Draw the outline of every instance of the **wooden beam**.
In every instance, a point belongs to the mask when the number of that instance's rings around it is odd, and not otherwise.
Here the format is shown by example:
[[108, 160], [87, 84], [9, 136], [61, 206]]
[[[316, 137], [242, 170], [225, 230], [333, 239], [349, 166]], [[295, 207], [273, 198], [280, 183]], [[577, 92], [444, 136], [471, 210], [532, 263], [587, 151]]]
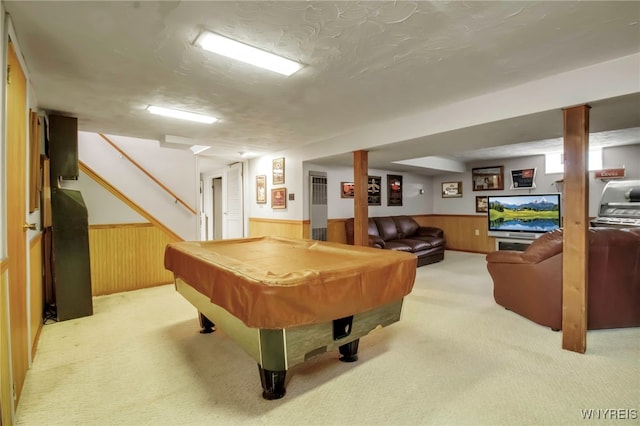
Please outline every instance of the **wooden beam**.
[[587, 162], [588, 157], [589, 105], [581, 105], [564, 109], [564, 189], [563, 252], [563, 311], [562, 322], [563, 337], [562, 348], [583, 354], [586, 350], [588, 267], [589, 242], [588, 237], [588, 190], [589, 186]]
[[360, 150], [353, 152], [354, 172], [354, 245], [363, 246], [368, 246], [368, 152]]

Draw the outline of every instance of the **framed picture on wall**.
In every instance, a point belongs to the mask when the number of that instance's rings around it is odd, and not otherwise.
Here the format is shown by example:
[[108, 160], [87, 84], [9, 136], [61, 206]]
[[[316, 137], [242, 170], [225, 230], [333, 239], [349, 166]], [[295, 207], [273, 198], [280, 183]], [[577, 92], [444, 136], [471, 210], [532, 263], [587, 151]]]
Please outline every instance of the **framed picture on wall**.
[[381, 176], [368, 176], [368, 205], [381, 205]]
[[402, 175], [387, 175], [387, 180], [388, 206], [403, 206], [403, 190]]
[[278, 158], [273, 159], [272, 163], [273, 185], [285, 184], [285, 157]]
[[352, 182], [342, 182], [340, 183], [341, 191], [341, 198], [354, 198], [354, 183]]
[[462, 181], [455, 182], [442, 182], [442, 189], [441, 194], [442, 198], [457, 198], [462, 197]]
[[488, 211], [488, 197], [486, 196], [476, 196], [476, 213], [487, 213]]
[[512, 179], [511, 189], [529, 189], [536, 188], [535, 182], [536, 168], [527, 168], [529, 169], [511, 170], [511, 181]]
[[259, 204], [266, 204], [267, 200], [266, 199], [266, 175], [260, 175], [256, 176], [256, 203]]
[[504, 166], [493, 166], [492, 167], [474, 168], [472, 170], [472, 175], [473, 191], [498, 190], [504, 190]]
[[285, 209], [287, 200], [287, 193], [286, 188], [275, 188], [271, 190], [271, 205], [273, 209]]

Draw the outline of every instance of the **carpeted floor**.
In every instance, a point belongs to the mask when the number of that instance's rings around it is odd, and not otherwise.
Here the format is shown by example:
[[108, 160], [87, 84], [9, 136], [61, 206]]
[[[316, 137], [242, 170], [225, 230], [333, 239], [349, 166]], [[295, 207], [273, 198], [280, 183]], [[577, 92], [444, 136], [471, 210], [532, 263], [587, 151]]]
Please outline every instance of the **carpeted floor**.
[[257, 364], [220, 331], [210, 335], [200, 335], [195, 309], [177, 293], [172, 285], [94, 298], [94, 316], [44, 326], [35, 360], [29, 371], [17, 413], [17, 425], [477, 425], [545, 425], [612, 424], [611, 415], [618, 417], [616, 424], [640, 424], [640, 328], [588, 332], [586, 355], [561, 350], [562, 334], [537, 325], [494, 304], [491, 284], [483, 255], [447, 251], [445, 261], [419, 268], [413, 292], [407, 297], [401, 321], [361, 339], [358, 363], [340, 363], [337, 353], [326, 353], [292, 368], [287, 375], [287, 396], [277, 401], [262, 400]]

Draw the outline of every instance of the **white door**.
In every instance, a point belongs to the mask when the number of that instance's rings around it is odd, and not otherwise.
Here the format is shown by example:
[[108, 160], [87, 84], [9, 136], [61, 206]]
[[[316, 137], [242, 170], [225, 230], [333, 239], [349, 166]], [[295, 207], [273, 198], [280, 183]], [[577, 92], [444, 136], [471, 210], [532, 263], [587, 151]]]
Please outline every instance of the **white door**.
[[223, 220], [222, 199], [222, 177], [217, 177], [212, 180], [213, 204], [213, 214], [212, 235], [211, 239], [217, 240], [222, 239]]
[[242, 163], [237, 163], [230, 166], [225, 170], [222, 181], [223, 197], [222, 195], [223, 209], [222, 239], [239, 238], [244, 237], [243, 220], [243, 195], [242, 190], [243, 186], [242, 177]]

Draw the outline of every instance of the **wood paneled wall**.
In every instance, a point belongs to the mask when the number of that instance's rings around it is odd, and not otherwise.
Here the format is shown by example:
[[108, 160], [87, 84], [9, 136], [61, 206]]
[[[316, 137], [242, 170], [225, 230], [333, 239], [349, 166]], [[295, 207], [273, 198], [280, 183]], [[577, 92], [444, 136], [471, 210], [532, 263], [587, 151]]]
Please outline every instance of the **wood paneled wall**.
[[[488, 228], [486, 215], [417, 215], [413, 216], [420, 225], [425, 226], [434, 226], [443, 229], [446, 240], [446, 248], [452, 250], [481, 253], [487, 253], [495, 251], [495, 238], [487, 236]], [[479, 235], [475, 235], [477, 230]]]
[[43, 293], [43, 234], [41, 233], [30, 241], [30, 263], [29, 267], [30, 273], [30, 330], [31, 352], [32, 358], [35, 357], [35, 352], [37, 347], [38, 337], [42, 327], [43, 321], [44, 291]]
[[346, 227], [345, 229], [347, 219], [328, 219], [327, 241], [340, 243], [347, 244], [346, 231]]
[[283, 220], [275, 219], [253, 218], [249, 218], [249, 237], [268, 236], [277, 236], [295, 238], [301, 238], [308, 239], [310, 236], [310, 220]]
[[[487, 220], [485, 215], [413, 215], [414, 219], [422, 226], [435, 226], [444, 230], [446, 241], [446, 248], [452, 250], [482, 253], [488, 253], [495, 250], [495, 238], [487, 236]], [[345, 226], [346, 219], [330, 219], [328, 225], [328, 240], [334, 242], [343, 243], [347, 244]], [[477, 229], [479, 235], [475, 235]]]
[[134, 224], [90, 225], [89, 232], [90, 255], [92, 286], [92, 296], [102, 295], [150, 287], [170, 283], [174, 280], [172, 273], [164, 269], [164, 251], [167, 244], [179, 241], [151, 223], [138, 223]]
[[0, 411], [1, 415], [0, 420], [0, 424], [8, 425], [12, 425], [12, 383], [10, 379], [11, 367], [9, 356], [9, 325], [6, 320], [7, 316], [7, 310], [9, 296], [7, 291], [8, 285], [8, 262], [2, 261], [0, 264], [0, 378]]

